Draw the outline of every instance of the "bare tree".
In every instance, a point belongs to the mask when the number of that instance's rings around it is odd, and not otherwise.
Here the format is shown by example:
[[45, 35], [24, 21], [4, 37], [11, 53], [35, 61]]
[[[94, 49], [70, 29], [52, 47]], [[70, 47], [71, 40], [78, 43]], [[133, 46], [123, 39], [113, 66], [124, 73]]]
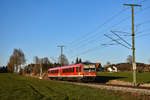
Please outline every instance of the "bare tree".
[[8, 69], [12, 71], [12, 70], [17, 69], [15, 70], [17, 73], [18, 69], [19, 64], [20, 65], [20, 69], [21, 69], [21, 65], [25, 63], [26, 61], [25, 56], [21, 49], [14, 49], [13, 53], [10, 58], [8, 64]]
[[108, 60], [106, 63], [106, 66], [112, 65], [111, 64]]
[[41, 65], [43, 71], [47, 71], [49, 67], [50, 68], [52, 66], [48, 58], [46, 57], [40, 59]]
[[34, 60], [35, 64], [40, 64], [40, 59], [36, 56], [35, 55]]
[[46, 57], [42, 58], [41, 59], [41, 63], [44, 64], [50, 64], [50, 62], [48, 58]]
[[132, 64], [132, 56], [130, 55], [129, 54], [126, 60], [127, 60], [127, 63]]
[[51, 64], [48, 58], [47, 57], [41, 58], [37, 58], [39, 57], [35, 56], [34, 59], [35, 64], [33, 69], [33, 73], [36, 74], [40, 73], [40, 70], [45, 71], [47, 71], [50, 66], [51, 68], [50, 64]]
[[40, 73], [40, 59], [36, 56], [34, 57], [34, 61], [35, 65], [34, 63], [33, 73], [35, 74]]
[[[14, 71], [14, 64], [13, 60], [10, 60], [7, 65], [7, 68], [8, 72], [9, 72], [13, 73]], [[9, 58], [12, 59], [12, 56]]]
[[90, 63], [92, 61], [89, 60], [85, 60], [85, 63]]
[[63, 56], [59, 56], [58, 60], [60, 64], [65, 65], [69, 65], [69, 62], [65, 55], [61, 55]]
[[150, 64], [150, 57], [148, 61]]
[[108, 60], [104, 66], [105, 67], [109, 67], [111, 64]]

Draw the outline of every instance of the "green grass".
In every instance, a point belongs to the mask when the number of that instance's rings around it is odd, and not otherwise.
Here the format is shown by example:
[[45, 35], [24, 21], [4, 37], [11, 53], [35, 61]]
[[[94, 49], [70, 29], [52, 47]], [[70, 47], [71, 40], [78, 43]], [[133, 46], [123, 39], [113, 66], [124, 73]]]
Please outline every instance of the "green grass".
[[75, 85], [68, 83], [65, 82], [63, 83], [55, 81], [45, 80], [41, 80], [29, 77], [24, 77], [19, 75], [13, 74], [0, 74], [0, 100], [138, 100], [129, 93], [124, 93], [126, 94], [119, 92], [102, 90], [85, 86], [81, 86]]
[[[104, 72], [100, 72], [98, 73], [97, 74], [97, 75], [103, 77], [103, 76], [106, 77], [114, 77], [115, 80], [119, 80], [123, 81], [132, 82], [132, 78], [133, 74], [132, 72], [120, 72], [114, 73]], [[150, 83], [150, 72], [145, 72], [141, 73], [137, 73], [136, 76], [137, 74], [137, 82], [140, 83]]]

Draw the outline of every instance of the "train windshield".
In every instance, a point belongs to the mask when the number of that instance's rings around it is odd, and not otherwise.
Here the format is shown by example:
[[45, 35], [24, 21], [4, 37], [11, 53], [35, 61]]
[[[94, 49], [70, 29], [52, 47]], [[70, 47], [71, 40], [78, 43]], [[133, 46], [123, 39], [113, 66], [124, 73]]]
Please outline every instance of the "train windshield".
[[85, 73], [95, 73], [96, 71], [95, 65], [84, 65], [84, 68], [83, 69]]

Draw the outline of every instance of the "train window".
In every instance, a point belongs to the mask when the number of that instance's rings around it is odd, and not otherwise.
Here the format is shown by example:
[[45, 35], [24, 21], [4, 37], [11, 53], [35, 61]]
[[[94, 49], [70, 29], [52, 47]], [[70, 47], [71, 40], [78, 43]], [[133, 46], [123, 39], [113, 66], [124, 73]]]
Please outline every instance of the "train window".
[[51, 72], [52, 73], [54, 73], [53, 69]]
[[69, 68], [68, 71], [69, 73], [72, 72], [72, 68]]
[[84, 72], [90, 73], [95, 72], [96, 72], [96, 69], [94, 68], [84, 68]]
[[68, 73], [69, 71], [70, 73], [70, 69], [66, 69]]
[[73, 73], [74, 71], [74, 66], [72, 71]]
[[76, 68], [76, 72], [78, 72], [79, 71], [77, 66]]
[[58, 70], [53, 70], [51, 71], [49, 72], [51, 73], [58, 73]]
[[63, 73], [65, 73], [65, 69], [63, 69]]
[[95, 72], [95, 68], [91, 68], [91, 72]]
[[85, 73], [89, 72], [89, 68], [84, 68], [84, 72], [87, 72]]
[[70, 69], [63, 69], [63, 73], [67, 73], [70, 72]]
[[81, 67], [79, 67], [79, 72], [81, 72]]
[[74, 72], [74, 67], [72, 68], [63, 69], [63, 73], [69, 73]]

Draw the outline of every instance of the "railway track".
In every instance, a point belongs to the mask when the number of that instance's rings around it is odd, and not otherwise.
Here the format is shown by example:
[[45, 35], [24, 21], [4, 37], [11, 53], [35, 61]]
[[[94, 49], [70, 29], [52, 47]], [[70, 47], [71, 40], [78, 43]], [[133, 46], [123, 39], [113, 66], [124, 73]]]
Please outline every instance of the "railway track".
[[92, 82], [82, 83], [84, 82], [79, 82], [65, 81], [59, 81], [61, 82], [65, 82], [77, 85], [87, 86], [90, 87], [102, 89], [116, 91], [120, 91], [125, 92], [134, 93], [142, 95], [146, 95], [149, 96], [150, 99], [150, 88], [146, 87], [148, 88], [144, 87], [135, 87], [131, 86], [119, 85], [113, 85], [98, 83]]
[[149, 98], [149, 100], [150, 100], [150, 91], [150, 87], [135, 87], [127, 85], [116, 85], [112, 84], [114, 85], [110, 84], [106, 84], [93, 81], [94, 82], [88, 82], [86, 83], [82, 82], [68, 81], [53, 80], [53, 81], [62, 82], [69, 83], [77, 85], [87, 86], [95, 88], [103, 89], [115, 91], [121, 91], [126, 92], [137, 93], [143, 95], [147, 95]]

